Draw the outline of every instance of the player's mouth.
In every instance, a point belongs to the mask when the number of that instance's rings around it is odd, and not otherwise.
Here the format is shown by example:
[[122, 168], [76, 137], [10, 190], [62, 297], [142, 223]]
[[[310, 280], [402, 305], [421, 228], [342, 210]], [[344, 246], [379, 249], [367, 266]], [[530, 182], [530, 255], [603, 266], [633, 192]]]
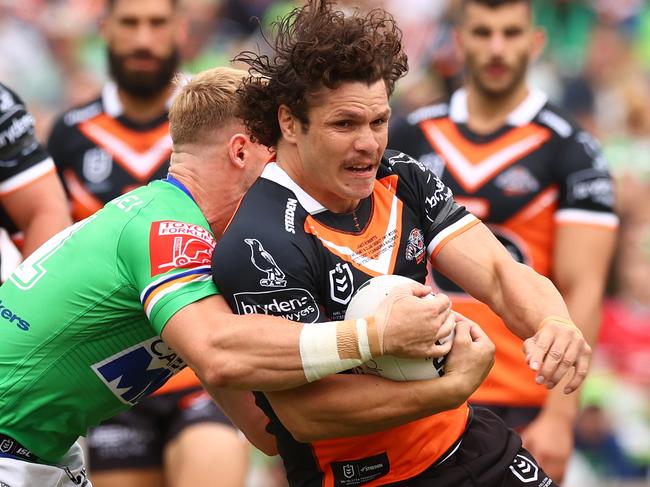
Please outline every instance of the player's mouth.
[[130, 56], [125, 59], [126, 66], [130, 69], [146, 71], [150, 71], [158, 69], [159, 65], [159, 61], [158, 58], [151, 56]]
[[505, 75], [509, 72], [508, 66], [504, 64], [498, 63], [493, 63], [495, 64], [490, 64], [485, 67], [484, 70], [490, 77], [501, 77]]
[[362, 176], [369, 175], [374, 173], [378, 165], [371, 163], [357, 163], [355, 164], [350, 164], [345, 166], [345, 170], [350, 172], [356, 175]]

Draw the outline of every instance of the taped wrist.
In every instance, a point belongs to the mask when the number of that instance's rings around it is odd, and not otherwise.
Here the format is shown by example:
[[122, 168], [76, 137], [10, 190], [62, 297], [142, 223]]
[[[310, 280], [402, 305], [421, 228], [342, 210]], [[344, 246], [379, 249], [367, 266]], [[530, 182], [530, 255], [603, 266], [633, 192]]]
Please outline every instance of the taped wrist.
[[574, 328], [581, 332], [579, 328], [573, 321], [568, 318], [557, 315], [550, 315], [543, 319], [538, 326], [538, 331], [546, 324], [551, 321], [567, 326]]
[[300, 353], [305, 376], [310, 383], [325, 376], [358, 366], [374, 357], [381, 355], [381, 346], [374, 318], [361, 319], [340, 321], [333, 326], [322, 323], [305, 324], [302, 329], [300, 337]]

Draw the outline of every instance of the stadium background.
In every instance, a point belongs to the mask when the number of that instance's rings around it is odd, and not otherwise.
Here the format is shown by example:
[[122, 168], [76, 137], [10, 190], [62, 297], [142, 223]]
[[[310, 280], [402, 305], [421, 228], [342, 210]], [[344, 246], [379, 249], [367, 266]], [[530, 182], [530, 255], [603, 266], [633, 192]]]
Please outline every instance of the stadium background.
[[[583, 394], [584, 408], [577, 425], [577, 451], [564, 486], [584, 487], [649, 485], [650, 445], [650, 3], [646, 0], [535, 0], [536, 22], [547, 30], [549, 41], [543, 56], [532, 69], [530, 83], [541, 88], [599, 138], [616, 179], [621, 230], [615, 260], [611, 273], [600, 343], [590, 378]], [[105, 0], [0, 0], [0, 79], [19, 92], [35, 116], [39, 138], [46, 139], [55, 115], [64, 109], [93, 98], [106, 78], [105, 48], [97, 32]], [[412, 109], [441, 98], [458, 83], [462, 69], [453, 45], [451, 27], [456, 0], [355, 0], [340, 3], [364, 8], [382, 5], [394, 14], [403, 31], [410, 65], [409, 75], [399, 83], [392, 103], [395, 116], [402, 116]], [[248, 19], [256, 16], [266, 28], [272, 20], [290, 9], [294, 2], [266, 0], [183, 0], [191, 35], [182, 50], [185, 71], [194, 72], [215, 65], [225, 65], [239, 50], [263, 45], [257, 24]], [[273, 460], [254, 454], [249, 486], [266, 487], [283, 485], [282, 475]]]

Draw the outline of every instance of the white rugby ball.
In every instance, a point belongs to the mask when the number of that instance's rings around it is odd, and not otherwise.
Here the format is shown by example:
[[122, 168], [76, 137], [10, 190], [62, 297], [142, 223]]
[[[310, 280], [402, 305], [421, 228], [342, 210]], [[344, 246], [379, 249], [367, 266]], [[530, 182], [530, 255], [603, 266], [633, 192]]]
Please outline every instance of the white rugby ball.
[[[435, 358], [430, 357], [421, 359], [402, 358], [385, 355], [371, 360], [363, 364], [354, 371], [359, 373], [376, 375], [396, 381], [406, 381], [430, 379], [439, 377], [444, 374], [445, 357]], [[360, 286], [352, 298], [346, 311], [345, 319], [355, 319], [373, 315], [377, 307], [395, 286], [417, 282], [407, 277], [396, 275], [381, 275], [371, 279]], [[453, 332], [438, 342], [442, 343], [453, 340], [454, 332]]]

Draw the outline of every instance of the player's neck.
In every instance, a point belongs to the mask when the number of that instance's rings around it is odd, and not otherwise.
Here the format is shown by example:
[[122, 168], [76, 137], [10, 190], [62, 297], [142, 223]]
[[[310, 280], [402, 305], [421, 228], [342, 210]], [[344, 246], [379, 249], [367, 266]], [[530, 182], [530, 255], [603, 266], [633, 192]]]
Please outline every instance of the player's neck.
[[[180, 158], [172, 163], [169, 173], [185, 186], [208, 222], [216, 238], [222, 235], [245, 191], [227, 170], [221, 170], [205, 164], [195, 164], [190, 158]], [[221, 188], [219, 191], [214, 188]]]
[[168, 100], [172, 92], [173, 87], [170, 83], [168, 87], [157, 94], [147, 98], [137, 97], [130, 94], [118, 87], [118, 96], [123, 108], [123, 113], [126, 118], [136, 123], [144, 124], [152, 121], [160, 117], [166, 113]]
[[526, 98], [529, 94], [529, 90], [526, 84], [522, 83], [521, 85], [511, 91], [500, 96], [496, 96], [488, 94], [477, 88], [471, 85], [466, 86], [467, 95], [468, 127], [473, 131], [480, 134], [490, 134], [501, 128], [505, 124], [507, 119], [511, 112], [517, 108]]

